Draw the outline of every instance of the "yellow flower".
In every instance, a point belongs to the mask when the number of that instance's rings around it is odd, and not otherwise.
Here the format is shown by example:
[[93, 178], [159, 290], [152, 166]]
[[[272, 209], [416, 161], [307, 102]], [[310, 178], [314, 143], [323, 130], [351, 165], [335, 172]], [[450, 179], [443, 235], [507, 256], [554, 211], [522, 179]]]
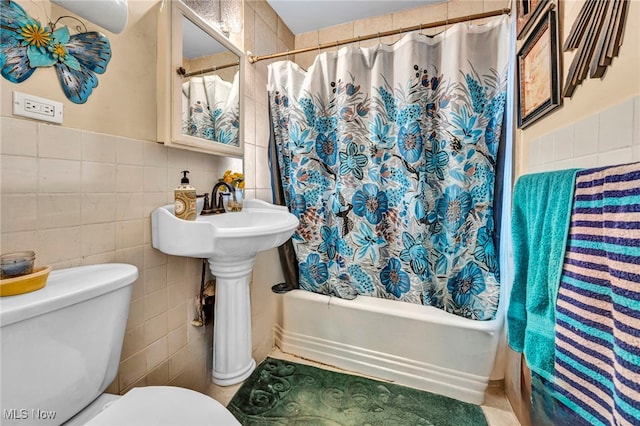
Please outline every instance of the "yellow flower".
[[237, 172], [233, 172], [230, 170], [226, 170], [222, 178], [219, 179], [219, 182], [224, 182], [236, 188], [244, 189], [244, 174]]
[[24, 38], [26, 45], [40, 47], [45, 47], [50, 43], [51, 39], [51, 33], [36, 23], [28, 23], [20, 28], [20, 35]]

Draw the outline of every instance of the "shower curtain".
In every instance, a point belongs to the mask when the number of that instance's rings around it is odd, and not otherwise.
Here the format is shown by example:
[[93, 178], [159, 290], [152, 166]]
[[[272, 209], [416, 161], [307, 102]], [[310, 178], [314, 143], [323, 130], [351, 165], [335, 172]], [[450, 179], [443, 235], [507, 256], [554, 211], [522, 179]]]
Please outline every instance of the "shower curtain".
[[270, 64], [268, 89], [277, 160], [287, 206], [301, 221], [292, 239], [299, 268], [299, 286], [305, 290], [351, 298], [361, 294], [429, 305], [472, 319], [487, 320], [494, 318], [499, 298], [499, 266], [494, 241], [493, 199], [496, 162], [504, 113], [509, 52], [509, 24], [506, 16], [480, 26], [460, 24], [432, 38], [412, 32], [393, 45], [367, 49], [351, 46], [321, 54], [306, 72], [290, 61]]
[[222, 143], [238, 146], [239, 100], [239, 88], [238, 73], [236, 73], [232, 82], [228, 82], [216, 75], [191, 78], [182, 84], [182, 133], [192, 136]]

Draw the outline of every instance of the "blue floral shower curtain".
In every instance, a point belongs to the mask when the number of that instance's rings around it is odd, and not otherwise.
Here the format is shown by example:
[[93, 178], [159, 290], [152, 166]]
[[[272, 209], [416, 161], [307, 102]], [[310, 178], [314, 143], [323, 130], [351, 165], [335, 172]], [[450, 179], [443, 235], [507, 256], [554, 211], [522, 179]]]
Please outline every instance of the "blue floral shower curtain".
[[496, 162], [506, 97], [506, 76], [509, 57], [509, 30], [506, 16], [480, 27], [460, 24], [433, 38], [411, 33], [392, 46], [381, 45], [367, 50], [352, 46], [319, 55], [308, 72], [287, 61], [269, 65], [270, 106], [279, 167], [287, 205], [301, 222], [293, 237], [300, 273], [300, 288], [348, 298], [360, 294], [435, 306], [468, 318], [486, 320], [494, 318], [499, 298], [499, 276], [497, 254], [494, 246], [493, 198]]
[[193, 77], [182, 84], [182, 133], [188, 135], [225, 144], [238, 146], [239, 142], [238, 136], [239, 116], [239, 74], [235, 73], [232, 83], [228, 82], [216, 75], [211, 75], [200, 77]]

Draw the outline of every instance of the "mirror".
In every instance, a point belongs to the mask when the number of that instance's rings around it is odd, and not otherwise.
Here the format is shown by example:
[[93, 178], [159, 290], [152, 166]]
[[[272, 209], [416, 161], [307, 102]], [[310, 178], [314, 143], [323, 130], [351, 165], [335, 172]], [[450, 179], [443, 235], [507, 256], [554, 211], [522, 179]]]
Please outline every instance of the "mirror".
[[[243, 152], [241, 97], [243, 82], [242, 74], [244, 58], [242, 52], [217, 29], [181, 1], [173, 1], [159, 13], [164, 25], [159, 25], [158, 68], [159, 95], [165, 102], [159, 102], [158, 127], [158, 139], [168, 145], [186, 149], [222, 155], [241, 156]], [[169, 35], [163, 32], [170, 28]]]

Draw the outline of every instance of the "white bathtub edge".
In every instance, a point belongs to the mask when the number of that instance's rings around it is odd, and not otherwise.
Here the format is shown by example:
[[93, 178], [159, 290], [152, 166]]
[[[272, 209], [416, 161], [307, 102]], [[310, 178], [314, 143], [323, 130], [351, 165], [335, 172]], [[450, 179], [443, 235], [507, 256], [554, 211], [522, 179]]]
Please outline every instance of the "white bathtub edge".
[[[276, 324], [274, 328], [275, 344], [282, 352], [364, 375], [443, 395], [474, 404], [482, 404], [495, 360], [503, 318], [491, 321], [474, 321], [452, 315], [434, 308], [366, 297], [360, 297], [350, 301], [299, 290], [294, 290], [284, 295], [282, 324]], [[390, 336], [390, 345], [383, 342], [380, 336]], [[448, 349], [433, 351], [436, 342], [439, 347]]]

